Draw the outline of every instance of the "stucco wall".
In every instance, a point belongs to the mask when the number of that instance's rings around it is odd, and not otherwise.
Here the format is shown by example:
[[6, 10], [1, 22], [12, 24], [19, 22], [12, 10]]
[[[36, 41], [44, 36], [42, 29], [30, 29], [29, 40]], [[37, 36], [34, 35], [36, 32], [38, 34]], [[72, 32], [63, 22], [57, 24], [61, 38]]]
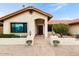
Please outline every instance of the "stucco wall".
[[[79, 34], [79, 24], [75, 24], [73, 25], [69, 25], [69, 32], [74, 35]], [[48, 34], [51, 34], [53, 30], [51, 32], [48, 32]], [[53, 29], [53, 25], [52, 28]]]
[[[35, 12], [34, 11], [31, 15], [29, 12], [25, 12], [23, 13], [8, 19], [4, 21], [3, 26], [4, 24], [3, 29], [3, 33], [6, 34], [12, 34], [10, 31], [10, 23], [13, 22], [27, 22], [27, 28], [28, 28], [27, 32], [31, 31], [34, 36], [36, 31], [35, 30], [35, 19], [41, 18], [47, 20], [47, 17], [39, 13]], [[25, 34], [24, 32], [23, 34]], [[17, 34], [18, 34], [18, 33], [17, 32]], [[20, 33], [19, 32], [19, 34], [20, 34]], [[22, 33], [21, 32], [21, 34], [22, 34]]]
[[52, 37], [54, 38], [50, 38], [50, 44], [53, 45], [55, 44], [51, 43], [54, 41], [52, 40], [58, 40], [60, 42], [59, 45], [79, 45], [79, 40], [75, 38], [56, 38]]
[[21, 44], [22, 46], [22, 44], [25, 45], [26, 45], [26, 38], [0, 38], [0, 45], [16, 45], [17, 43], [17, 45]]
[[54, 36], [53, 35], [49, 36], [50, 41], [49, 39], [49, 41], [51, 45], [54, 45], [53, 41], [56, 40], [60, 42], [59, 45], [79, 45], [79, 39], [73, 38], [59, 38], [58, 36]]
[[75, 25], [70, 25], [69, 30], [70, 33], [73, 34], [79, 34], [79, 24], [73, 24]]

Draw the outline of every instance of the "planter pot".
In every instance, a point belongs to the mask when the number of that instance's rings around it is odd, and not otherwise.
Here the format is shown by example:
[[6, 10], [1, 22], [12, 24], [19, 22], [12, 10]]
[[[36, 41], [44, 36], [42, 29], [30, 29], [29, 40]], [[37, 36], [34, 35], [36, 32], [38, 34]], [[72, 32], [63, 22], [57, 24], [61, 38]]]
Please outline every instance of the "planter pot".
[[26, 43], [29, 47], [30, 46], [32, 45], [32, 40], [27, 40]]

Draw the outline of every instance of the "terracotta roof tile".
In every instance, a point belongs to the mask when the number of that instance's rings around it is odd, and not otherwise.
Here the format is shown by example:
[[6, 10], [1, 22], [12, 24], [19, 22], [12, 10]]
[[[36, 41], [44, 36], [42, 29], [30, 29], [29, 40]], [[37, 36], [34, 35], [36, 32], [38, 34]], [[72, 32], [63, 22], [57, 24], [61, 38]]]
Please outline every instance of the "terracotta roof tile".
[[7, 15], [0, 18], [0, 20], [4, 21], [5, 20], [8, 18], [12, 17], [19, 14], [29, 10], [32, 10], [40, 13], [50, 18], [53, 17], [52, 15], [43, 11], [32, 6], [29, 6], [27, 7], [14, 12]]
[[70, 24], [79, 23], [79, 18], [75, 19], [69, 20], [50, 20], [49, 19], [48, 24], [60, 24], [58, 23]]

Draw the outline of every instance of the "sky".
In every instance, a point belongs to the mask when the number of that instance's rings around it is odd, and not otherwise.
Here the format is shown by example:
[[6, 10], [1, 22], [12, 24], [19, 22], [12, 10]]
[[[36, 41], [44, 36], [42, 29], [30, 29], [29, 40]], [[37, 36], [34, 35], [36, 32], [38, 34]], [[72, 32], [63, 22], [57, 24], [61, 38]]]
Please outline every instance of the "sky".
[[25, 7], [29, 6], [33, 6], [46, 12], [51, 14], [52, 16], [53, 14], [53, 18], [51, 19], [58, 20], [69, 20], [77, 18], [79, 18], [79, 3], [0, 3], [0, 17], [4, 16], [11, 13], [15, 11], [23, 8], [22, 6], [25, 5]]

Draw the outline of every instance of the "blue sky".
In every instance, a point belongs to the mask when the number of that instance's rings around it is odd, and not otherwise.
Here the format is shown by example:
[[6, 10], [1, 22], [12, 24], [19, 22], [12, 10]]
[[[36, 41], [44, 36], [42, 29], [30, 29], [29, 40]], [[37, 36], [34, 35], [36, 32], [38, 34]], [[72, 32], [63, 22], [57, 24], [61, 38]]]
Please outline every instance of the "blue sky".
[[25, 5], [26, 7], [29, 6], [33, 6], [42, 10], [44, 10], [44, 11], [49, 13], [53, 15], [54, 17], [52, 19], [58, 20], [62, 20], [66, 19], [64, 20], [68, 19], [69, 20], [70, 19], [79, 18], [79, 4], [77, 3], [0, 3], [0, 17], [13, 12], [22, 8], [23, 8], [22, 5]]

